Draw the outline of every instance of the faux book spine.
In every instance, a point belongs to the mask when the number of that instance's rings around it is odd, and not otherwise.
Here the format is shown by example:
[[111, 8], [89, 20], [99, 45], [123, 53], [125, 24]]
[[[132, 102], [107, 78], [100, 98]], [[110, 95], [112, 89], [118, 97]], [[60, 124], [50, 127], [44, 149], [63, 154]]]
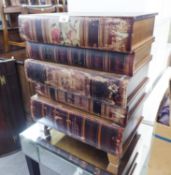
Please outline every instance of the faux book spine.
[[122, 18], [112, 17], [88, 17], [70, 16], [66, 14], [60, 14], [62, 15], [50, 16], [25, 16], [24, 15], [19, 17], [19, 21], [20, 31], [21, 37], [28, 41], [34, 41], [38, 42], [55, 44], [72, 46], [76, 46], [84, 48], [95, 48], [104, 50], [119, 51], [126, 52], [130, 51], [130, 44], [131, 36], [130, 34], [132, 30], [133, 18], [127, 17]]
[[85, 96], [82, 96], [76, 95], [67, 91], [58, 90], [58, 89], [51, 86], [49, 86], [41, 84], [36, 83], [35, 85], [36, 89], [36, 93], [40, 96], [48, 98], [54, 101], [68, 105], [69, 105], [75, 108], [92, 114], [96, 116], [97, 117], [103, 118], [107, 120], [115, 123], [123, 127], [127, 125], [129, 117], [133, 114], [136, 109], [137, 105], [135, 104], [141, 99], [141, 95], [145, 92], [145, 86], [148, 82], [148, 78], [145, 78], [144, 80], [138, 87], [134, 92], [134, 97], [132, 97], [131, 102], [130, 100], [126, 108], [116, 107], [116, 106], [93, 98], [89, 98]]
[[[135, 14], [125, 15], [111, 14], [93, 13], [88, 15], [88, 17], [86, 13], [58, 13], [54, 14], [48, 14], [44, 15], [40, 14], [34, 15], [21, 15], [19, 18], [20, 33], [22, 38], [28, 41], [31, 41], [44, 43], [61, 45], [77, 47], [86, 48], [94, 48], [100, 50], [115, 51], [128, 53], [133, 51], [148, 40], [152, 38], [153, 32], [155, 13], [151, 14]], [[143, 25], [143, 31], [141, 29]]]
[[32, 81], [35, 83], [39, 83], [49, 85], [57, 88], [60, 90], [68, 91], [77, 95], [95, 98], [112, 104], [117, 106], [126, 107], [127, 103], [127, 95], [128, 77], [124, 76], [109, 74], [102, 73], [95, 71], [85, 70], [78, 68], [67, 66], [58, 65], [58, 64], [47, 63], [40, 61], [29, 59], [25, 61], [25, 69], [28, 80]]
[[36, 91], [38, 95], [52, 99], [54, 101], [66, 104], [72, 106], [76, 108], [92, 114], [97, 115], [97, 117], [101, 117], [113, 122], [121, 126], [125, 126], [127, 119], [127, 109], [124, 109], [120, 107], [117, 107], [108, 103], [106, 103], [102, 101], [91, 98], [87, 98], [86, 96], [75, 95], [66, 91], [64, 91], [51, 87], [53, 86], [48, 86], [36, 83]]
[[27, 42], [27, 50], [29, 57], [33, 59], [40, 60], [57, 63], [75, 66], [87, 68], [102, 71], [121, 74], [132, 76], [134, 72], [134, 54], [127, 54], [115, 52], [109, 52], [93, 50], [89, 49], [85, 49], [69, 47], [55, 45], [41, 44], [42, 43]]
[[36, 119], [39, 119], [43, 117], [48, 120], [45, 122], [49, 127], [48, 121], [50, 121], [52, 126], [49, 126], [56, 129], [61, 132], [81, 141], [93, 146], [97, 148], [112, 154], [119, 155], [121, 155], [122, 151], [122, 137], [124, 129], [121, 127], [110, 122], [100, 119], [95, 119], [92, 115], [76, 111], [63, 105], [54, 103], [45, 98], [38, 98], [37, 96], [33, 96], [31, 100], [31, 105], [32, 117]]

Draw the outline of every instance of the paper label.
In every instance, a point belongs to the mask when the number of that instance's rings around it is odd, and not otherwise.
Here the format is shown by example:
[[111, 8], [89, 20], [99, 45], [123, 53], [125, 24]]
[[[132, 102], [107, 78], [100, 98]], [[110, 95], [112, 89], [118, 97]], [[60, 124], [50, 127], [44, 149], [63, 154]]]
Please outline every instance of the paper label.
[[69, 20], [69, 16], [67, 15], [63, 15], [59, 17], [59, 22], [63, 23], [67, 23]]

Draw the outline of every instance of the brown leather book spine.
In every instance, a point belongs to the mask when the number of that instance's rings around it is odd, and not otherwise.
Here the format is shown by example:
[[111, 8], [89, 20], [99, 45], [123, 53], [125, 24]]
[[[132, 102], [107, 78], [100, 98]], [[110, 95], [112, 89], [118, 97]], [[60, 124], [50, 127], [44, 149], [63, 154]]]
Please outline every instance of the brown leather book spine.
[[47, 63], [40, 61], [29, 59], [25, 61], [25, 67], [26, 73], [28, 80], [32, 81], [35, 83], [40, 83], [52, 86], [61, 90], [68, 91], [77, 95], [90, 97], [102, 100], [103, 101], [110, 103], [117, 106], [121, 106], [123, 107], [126, 103], [126, 99], [127, 99], [126, 95], [127, 87], [128, 80], [126, 76], [115, 76], [112, 74], [110, 75], [101, 73], [94, 71], [85, 71], [81, 69], [77, 69], [69, 66], [62, 66], [57, 64]]
[[44, 44], [39, 43], [27, 42], [27, 50], [30, 58], [38, 60], [42, 60], [50, 62], [58, 63], [63, 64], [87, 68], [102, 71], [121, 74], [128, 75], [133, 75], [134, 71], [133, 67], [134, 61], [134, 54], [127, 54], [114, 52], [96, 51], [98, 50], [85, 49], [69, 47], [65, 47], [56, 45], [52, 45]]
[[131, 101], [130, 99], [128, 99], [129, 103], [127, 104], [127, 108], [116, 107], [116, 106], [93, 98], [89, 98], [85, 96], [82, 96], [76, 95], [67, 91], [63, 91], [53, 87], [41, 84], [36, 83], [35, 85], [37, 94], [43, 97], [46, 97], [53, 100], [54, 101], [69, 105], [73, 107], [92, 114], [98, 116], [96, 117], [101, 117], [105, 119], [113, 122], [123, 127], [127, 125], [129, 117], [131, 116], [134, 111], [136, 111], [137, 105], [135, 104], [139, 101], [141, 101], [141, 97], [142, 95], [145, 91], [145, 87], [148, 81], [148, 78], [145, 78], [139, 85], [135, 90], [133, 95], [135, 95], [131, 97]]
[[52, 99], [54, 101], [69, 105], [78, 109], [88, 112], [97, 116], [97, 117], [101, 117], [113, 122], [121, 126], [125, 126], [125, 124], [127, 120], [127, 110], [104, 102], [92, 98], [88, 98], [85, 96], [74, 95], [73, 93], [70, 93], [66, 91], [59, 90], [50, 86], [43, 85], [36, 83], [36, 91], [38, 95]]
[[122, 151], [122, 140], [123, 128], [119, 126], [101, 119], [96, 119], [89, 114], [76, 111], [75, 110], [62, 105], [51, 102], [48, 99], [44, 98], [38, 98], [34, 96], [31, 100], [32, 117], [36, 119], [39, 119], [43, 117], [52, 123], [52, 127], [74, 138], [93, 146], [97, 148], [113, 154], [120, 155]]
[[[46, 15], [42, 17], [38, 15], [33, 17], [31, 16], [19, 16], [20, 31], [22, 38], [28, 41], [41, 42], [50, 44], [54, 44], [75, 47], [88, 48], [101, 50], [123, 52], [127, 53], [133, 51], [152, 37], [153, 33], [154, 19], [155, 14], [147, 15], [140, 15], [139, 17], [131, 16], [72, 16], [72, 14], [58, 14], [50, 16]], [[139, 29], [143, 23], [146, 27], [145, 30], [139, 30]]]
[[[100, 17], [78, 17], [63, 15], [65, 16], [56, 16], [55, 22], [53, 18], [46, 18], [46, 15], [43, 19], [35, 17], [34, 19], [30, 18], [27, 20], [21, 16], [19, 20], [20, 26], [20, 32], [22, 37], [26, 40], [31, 41], [35, 41], [39, 42], [72, 46], [77, 46], [85, 48], [94, 48], [98, 49], [116, 51], [120, 51], [127, 52], [129, 48], [129, 43], [131, 35], [129, 34], [132, 26], [132, 18], [122, 18], [108, 17], [104, 18]], [[43, 30], [45, 30], [46, 39], [42, 41], [43, 35]], [[36, 29], [31, 31], [29, 34], [28, 30], [30, 29]]]
[[7, 152], [10, 150], [14, 150], [14, 147], [19, 146], [19, 140], [18, 135], [24, 128], [26, 123], [25, 120], [24, 108], [23, 105], [20, 91], [20, 87], [15, 64], [15, 60], [6, 60], [0, 59], [0, 126], [1, 124], [0, 131], [1, 139], [0, 154]]

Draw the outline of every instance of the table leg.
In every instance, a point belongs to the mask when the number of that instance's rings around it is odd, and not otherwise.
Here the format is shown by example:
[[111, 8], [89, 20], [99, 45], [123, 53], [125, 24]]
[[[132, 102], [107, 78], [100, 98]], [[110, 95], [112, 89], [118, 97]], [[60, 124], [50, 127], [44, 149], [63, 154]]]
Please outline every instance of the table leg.
[[32, 159], [27, 156], [25, 156], [28, 168], [29, 172], [30, 175], [40, 175], [40, 172], [39, 163], [38, 163]]

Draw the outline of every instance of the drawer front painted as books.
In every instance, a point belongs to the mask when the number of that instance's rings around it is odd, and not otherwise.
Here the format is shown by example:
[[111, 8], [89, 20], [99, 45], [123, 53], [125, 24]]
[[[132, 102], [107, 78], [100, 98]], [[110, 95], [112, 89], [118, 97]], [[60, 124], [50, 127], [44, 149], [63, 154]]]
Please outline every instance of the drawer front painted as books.
[[40, 60], [57, 63], [69, 65], [86, 68], [102, 71], [114, 73], [116, 73], [128, 75], [132, 75], [134, 71], [134, 54], [128, 54], [113, 52], [107, 52], [94, 50], [77, 48], [59, 46], [55, 45], [44, 44], [38, 43], [28, 42], [27, 45], [27, 50], [30, 58], [38, 60]]
[[37, 60], [45, 61], [50, 62], [74, 66], [91, 69], [101, 71], [120, 74], [126, 75], [133, 76], [136, 71], [141, 67], [145, 60], [148, 60], [150, 56], [151, 47], [153, 40], [150, 40], [150, 41], [146, 43], [137, 49], [135, 53], [126, 54], [124, 53], [114, 52], [100, 51], [93, 49], [86, 49], [69, 47], [49, 44], [36, 43], [32, 42], [27, 42], [27, 50], [29, 57], [29, 58]]
[[83, 142], [84, 142], [97, 148], [113, 154], [120, 155], [122, 151], [122, 138], [123, 128], [109, 122], [99, 119], [98, 120], [94, 118], [90, 117], [88, 117], [92, 115], [86, 114], [87, 115], [80, 113], [76, 112], [73, 110], [64, 108], [61, 104], [53, 105], [53, 103], [50, 103], [43, 98], [43, 100], [38, 98], [33, 97], [31, 101], [32, 118], [39, 119], [43, 117], [47, 118], [47, 119], [53, 123], [53, 127], [59, 131], [64, 133]]
[[72, 106], [76, 108], [90, 113], [99, 116], [97, 117], [102, 117], [112, 122], [112, 121], [120, 125], [121, 126], [125, 126], [127, 119], [127, 110], [120, 107], [117, 107], [108, 103], [91, 98], [87, 98], [86, 96], [75, 95], [66, 91], [59, 90], [50, 86], [43, 85], [36, 83], [36, 90], [37, 94], [41, 96], [46, 97], [53, 100], [54, 101], [66, 104]]
[[94, 115], [96, 115], [96, 117], [101, 117], [105, 119], [115, 123], [121, 126], [126, 126], [129, 117], [136, 108], [135, 109], [135, 104], [139, 101], [141, 96], [145, 91], [145, 85], [147, 84], [148, 80], [146, 77], [135, 92], [134, 95], [135, 97], [129, 103], [129, 104], [126, 109], [120, 107], [116, 107], [116, 106], [93, 98], [89, 98], [85, 96], [76, 95], [67, 91], [58, 90], [58, 89], [51, 86], [44, 85], [39, 83], [36, 83], [36, 93], [41, 96], [44, 97], [51, 99], [54, 101], [65, 104], [84, 111], [90, 113]]
[[93, 71], [93, 72], [84, 71], [81, 69], [76, 69], [72, 67], [67, 66], [65, 67], [57, 64], [47, 63], [35, 60], [34, 60], [29, 59], [25, 61], [25, 67], [26, 73], [28, 80], [32, 81], [36, 83], [40, 83], [52, 86], [58, 88], [58, 89], [67, 91], [79, 95], [96, 98], [110, 103], [114, 105], [125, 107], [127, 103], [127, 89], [128, 79], [126, 76], [114, 75], [108, 75], [101, 73]]
[[[138, 17], [132, 16], [101, 16], [103, 15], [97, 16], [97, 14], [94, 16], [81, 16], [80, 17], [81, 13], [75, 16], [71, 14], [67, 13], [62, 13], [53, 15], [47, 14], [42, 16], [38, 15], [23, 15], [19, 17], [20, 34], [22, 38], [28, 41], [40, 42], [42, 43], [55, 44], [69, 46], [85, 48], [94, 48], [102, 50], [113, 51], [126, 52], [130, 52], [136, 49], [137, 45], [141, 45], [143, 43], [153, 35], [154, 17], [157, 14], [143, 14]], [[139, 30], [141, 25], [145, 26], [145, 30]], [[136, 25], [135, 23], [136, 19], [138, 21]]]
[[[129, 47], [130, 37], [130, 33], [132, 29], [132, 18], [115, 18], [110, 17], [106, 18], [90, 17], [70, 17], [67, 19], [67, 16], [56, 16], [55, 19], [51, 17], [50, 18], [45, 16], [42, 18], [35, 17], [33, 18], [27, 18], [24, 16], [19, 18], [20, 28], [20, 34], [25, 40], [41, 42], [46, 43], [50, 43], [63, 45], [83, 47], [92, 48], [99, 48], [105, 50], [122, 51], [126, 51], [130, 49]], [[67, 22], [63, 22], [63, 20], [69, 20]]]

